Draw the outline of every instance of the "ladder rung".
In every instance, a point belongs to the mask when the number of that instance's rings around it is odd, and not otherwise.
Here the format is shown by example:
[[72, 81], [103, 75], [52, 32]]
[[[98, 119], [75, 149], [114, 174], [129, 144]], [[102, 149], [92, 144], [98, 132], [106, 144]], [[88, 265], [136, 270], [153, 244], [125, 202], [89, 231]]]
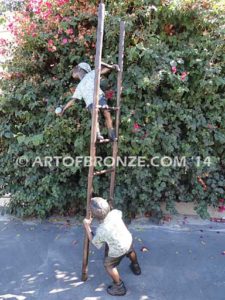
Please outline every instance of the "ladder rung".
[[98, 105], [97, 108], [105, 110], [115, 110], [113, 111], [119, 110], [120, 107], [113, 107], [103, 108], [102, 106]]
[[114, 110], [115, 111], [119, 110], [120, 107], [108, 107], [107, 110]]
[[97, 140], [96, 143], [99, 144], [108, 143], [113, 142], [109, 139], [104, 139], [102, 140]]
[[116, 170], [114, 169], [116, 168], [113, 168], [109, 169], [100, 171], [94, 172], [93, 176], [94, 174], [94, 176], [101, 175], [109, 173], [111, 173]]
[[117, 138], [113, 141], [110, 139], [97, 140], [96, 143], [99, 144], [109, 143], [113, 143], [113, 142], [117, 141]]

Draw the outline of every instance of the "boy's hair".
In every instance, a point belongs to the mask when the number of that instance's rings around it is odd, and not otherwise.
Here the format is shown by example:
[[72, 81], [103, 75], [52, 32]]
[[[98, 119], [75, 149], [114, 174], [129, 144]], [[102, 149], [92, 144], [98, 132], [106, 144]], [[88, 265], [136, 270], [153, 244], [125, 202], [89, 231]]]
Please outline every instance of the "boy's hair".
[[75, 66], [72, 70], [72, 74], [82, 72], [86, 73], [87, 72], [82, 69], [77, 65], [78, 66]]
[[82, 70], [83, 72], [84, 70], [86, 74], [87, 73], [91, 72], [91, 68], [90, 65], [84, 62], [79, 63], [77, 66], [75, 66], [72, 71], [74, 73], [76, 73]]
[[89, 64], [84, 62], [82, 62], [78, 64], [78, 67], [85, 71], [87, 72], [85, 73], [87, 73], [91, 72], [91, 68]]
[[90, 203], [90, 207], [92, 214], [93, 217], [100, 220], [103, 220], [107, 215], [110, 211], [110, 207], [107, 201], [107, 200], [104, 199], [100, 197], [95, 197], [93, 198], [92, 198]]

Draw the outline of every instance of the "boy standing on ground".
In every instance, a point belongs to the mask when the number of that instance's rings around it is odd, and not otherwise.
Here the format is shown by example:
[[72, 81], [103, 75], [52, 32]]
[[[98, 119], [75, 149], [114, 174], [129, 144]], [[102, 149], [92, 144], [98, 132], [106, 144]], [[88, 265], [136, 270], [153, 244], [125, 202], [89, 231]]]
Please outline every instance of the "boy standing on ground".
[[[73, 105], [76, 99], [80, 100], [84, 100], [86, 104], [86, 108], [92, 113], [93, 105], [94, 90], [95, 76], [95, 70], [91, 70], [90, 64], [83, 62], [77, 65], [72, 71], [72, 77], [77, 80], [80, 80], [80, 82], [76, 88], [71, 100], [64, 106], [61, 115], [70, 107]], [[100, 88], [99, 100], [99, 104], [100, 108], [103, 112], [108, 130], [109, 137], [113, 142], [116, 138], [115, 131], [113, 127], [111, 115], [109, 111], [107, 110], [108, 106], [103, 92]], [[101, 75], [107, 74], [113, 69], [119, 71], [118, 65], [110, 65], [102, 63]], [[104, 139], [100, 132], [99, 123], [97, 123], [97, 139], [100, 140]]]
[[112, 285], [108, 286], [107, 291], [110, 295], [117, 296], [121, 296], [126, 294], [126, 288], [123, 282], [120, 277], [117, 267], [125, 256], [129, 258], [131, 262], [130, 267], [132, 271], [135, 275], [141, 275], [141, 270], [138, 262], [136, 253], [132, 245], [132, 236], [125, 225], [122, 219], [122, 213], [120, 210], [114, 209], [110, 212], [110, 207], [108, 203], [104, 198], [96, 197], [91, 199], [90, 207], [93, 218], [96, 218], [100, 223], [96, 231], [96, 235], [93, 234], [90, 227], [92, 220], [86, 219], [85, 218], [83, 222], [89, 239], [99, 250], [105, 242], [108, 247], [108, 253], [104, 261], [104, 266], [107, 272], [113, 281]]

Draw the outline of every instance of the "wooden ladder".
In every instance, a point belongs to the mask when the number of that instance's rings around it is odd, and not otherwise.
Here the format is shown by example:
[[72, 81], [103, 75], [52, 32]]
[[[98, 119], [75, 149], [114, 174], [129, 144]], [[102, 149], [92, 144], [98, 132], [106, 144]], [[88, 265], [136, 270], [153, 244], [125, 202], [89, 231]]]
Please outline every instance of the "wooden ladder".
[[[93, 189], [93, 180], [94, 176], [99, 176], [104, 174], [111, 173], [110, 183], [109, 202], [110, 206], [113, 207], [113, 202], [115, 183], [116, 169], [116, 165], [118, 149], [119, 126], [120, 120], [120, 104], [122, 88], [123, 63], [124, 51], [125, 29], [125, 22], [121, 21], [120, 26], [119, 54], [118, 64], [120, 69], [117, 76], [117, 102], [116, 107], [109, 107], [109, 110], [115, 111], [116, 115], [115, 125], [116, 139], [113, 143], [112, 148], [112, 158], [113, 156], [112, 168], [100, 171], [95, 171], [96, 149], [96, 144], [108, 143], [112, 142], [108, 139], [97, 141], [96, 136], [96, 126], [98, 121], [99, 103], [100, 82], [101, 68], [102, 56], [103, 38], [104, 30], [105, 8], [105, 4], [100, 3], [98, 13], [97, 43], [96, 47], [95, 66], [95, 83], [93, 103], [92, 124], [91, 133], [90, 154], [90, 158], [91, 162], [89, 168], [88, 180], [87, 195], [87, 203], [86, 218], [90, 219], [91, 215], [90, 208], [90, 201], [92, 197]], [[88, 266], [89, 246], [89, 242], [87, 234], [85, 233], [83, 252], [82, 275], [82, 280], [86, 281], [88, 277]]]

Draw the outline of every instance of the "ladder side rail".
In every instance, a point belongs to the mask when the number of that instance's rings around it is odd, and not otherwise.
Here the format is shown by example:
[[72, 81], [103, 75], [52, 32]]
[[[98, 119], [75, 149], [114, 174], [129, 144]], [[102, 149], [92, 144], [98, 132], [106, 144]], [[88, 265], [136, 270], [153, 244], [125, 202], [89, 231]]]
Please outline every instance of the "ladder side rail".
[[120, 70], [118, 73], [117, 80], [117, 105], [116, 105], [118, 108], [116, 115], [116, 136], [119, 137], [119, 133], [120, 115], [121, 108], [120, 106], [121, 102], [122, 86], [123, 74], [124, 56], [124, 52], [125, 34], [125, 22], [123, 21], [121, 21], [120, 26], [120, 33], [119, 52], [119, 58], [118, 63]]
[[121, 105], [120, 107], [121, 100], [122, 88], [123, 68], [124, 53], [125, 35], [125, 22], [121, 20], [120, 25], [120, 30], [119, 51], [119, 58], [118, 63], [120, 70], [118, 73], [117, 78], [117, 103], [116, 107], [118, 108], [116, 112], [116, 127], [115, 125], [116, 131], [116, 135], [117, 139], [113, 144], [113, 163], [112, 167], [115, 169], [113, 173], [112, 171], [110, 182], [110, 189], [109, 202], [111, 207], [113, 207], [113, 203], [115, 184], [116, 171], [117, 159], [118, 150], [119, 132], [120, 117]]
[[[94, 168], [96, 153], [96, 127], [98, 120], [98, 105], [99, 101], [100, 81], [101, 70], [102, 50], [103, 42], [104, 26], [105, 10], [105, 6], [102, 2], [99, 6], [98, 17], [97, 40], [96, 50], [95, 63], [95, 82], [93, 104], [92, 122], [91, 133], [90, 156], [91, 161], [89, 169], [88, 180], [87, 197], [87, 201], [86, 218], [91, 218], [90, 207], [90, 201], [92, 196], [93, 188], [93, 178]], [[88, 266], [89, 246], [89, 242], [87, 234], [85, 233], [83, 252], [82, 271], [82, 281], [86, 281], [88, 277]]]

